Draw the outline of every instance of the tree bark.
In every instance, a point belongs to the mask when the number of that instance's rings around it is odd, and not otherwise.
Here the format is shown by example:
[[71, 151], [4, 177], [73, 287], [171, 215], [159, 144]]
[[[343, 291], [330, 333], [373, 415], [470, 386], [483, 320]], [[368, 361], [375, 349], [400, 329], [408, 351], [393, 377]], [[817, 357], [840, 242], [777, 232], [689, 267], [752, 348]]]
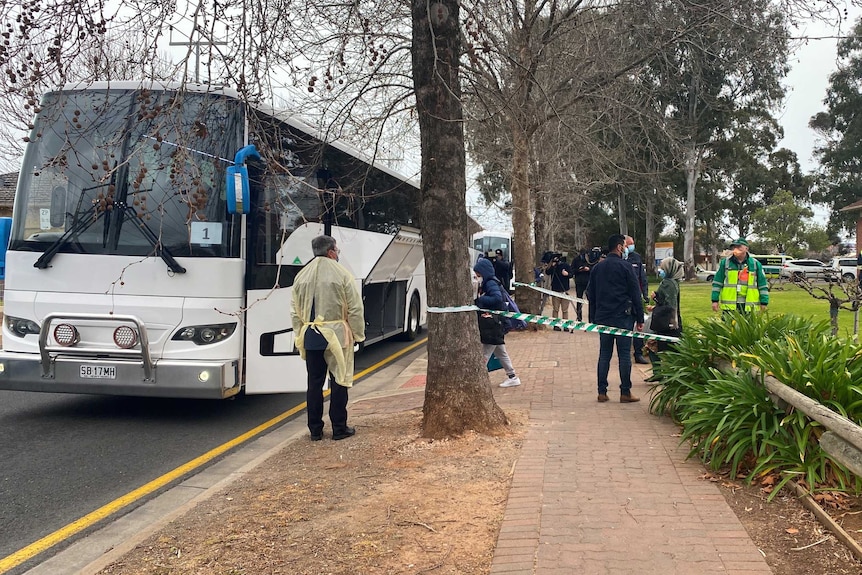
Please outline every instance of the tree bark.
[[684, 240], [684, 261], [687, 279], [695, 278], [694, 243], [694, 237], [696, 217], [696, 209], [695, 196], [696, 184], [699, 177], [699, 170], [700, 166], [699, 155], [696, 145], [692, 142], [686, 152], [684, 169], [686, 180], [686, 202]]
[[618, 207], [618, 217], [620, 234], [625, 235], [629, 235], [626, 205], [625, 201], [626, 197], [625, 191], [621, 185], [617, 185], [618, 193], [617, 199]]
[[655, 227], [654, 223], [655, 217], [655, 189], [647, 193], [645, 216], [645, 234], [643, 251], [644, 261], [648, 274], [655, 274], [655, 239]]
[[[512, 129], [513, 151], [511, 179], [512, 217], [513, 232], [515, 245], [519, 246], [520, 253], [533, 254], [535, 249], [531, 236], [532, 228], [532, 212], [531, 208], [528, 171], [529, 167], [529, 151], [528, 136], [517, 120], [512, 120]], [[540, 313], [539, 309], [541, 297], [538, 291], [527, 289], [519, 289], [515, 291], [516, 301], [520, 310], [525, 313]], [[533, 271], [534, 261], [530, 258], [520, 258], [516, 263], [516, 272], [515, 277], [526, 283], [532, 282], [534, 276]]]
[[[414, 0], [412, 7], [412, 57], [414, 85], [420, 129], [421, 163], [421, 212], [429, 306], [445, 306], [472, 303], [466, 205], [466, 166], [459, 72], [459, 58], [461, 54], [458, 1], [454, 0], [434, 1]], [[423, 436], [433, 438], [456, 436], [470, 430], [485, 433], [494, 433], [508, 423], [506, 416], [495, 402], [482, 356], [475, 312], [428, 314], [428, 357], [427, 380], [423, 413]]]

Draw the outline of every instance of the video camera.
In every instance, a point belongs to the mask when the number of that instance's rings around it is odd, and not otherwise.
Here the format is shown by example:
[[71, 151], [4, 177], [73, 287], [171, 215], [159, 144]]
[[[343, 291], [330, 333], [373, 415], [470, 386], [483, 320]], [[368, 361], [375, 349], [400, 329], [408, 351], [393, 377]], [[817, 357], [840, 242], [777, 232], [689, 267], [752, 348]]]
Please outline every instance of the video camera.
[[541, 263], [546, 264], [559, 262], [564, 257], [562, 253], [549, 251], [546, 251], [542, 256]]

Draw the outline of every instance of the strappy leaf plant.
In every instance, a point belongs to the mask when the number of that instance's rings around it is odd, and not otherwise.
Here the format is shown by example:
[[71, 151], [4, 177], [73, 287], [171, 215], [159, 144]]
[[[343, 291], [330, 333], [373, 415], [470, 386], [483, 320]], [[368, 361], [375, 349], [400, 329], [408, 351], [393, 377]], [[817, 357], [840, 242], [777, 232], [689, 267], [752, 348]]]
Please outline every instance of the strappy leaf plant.
[[[765, 314], [735, 315], [701, 322], [695, 326], [687, 325], [686, 334], [674, 348], [661, 354], [661, 362], [654, 366], [651, 412], [670, 416], [683, 427], [682, 440], [691, 443], [690, 457], [696, 456], [715, 470], [728, 465], [733, 477], [744, 474], [749, 481], [764, 475], [779, 474], [781, 478], [772, 494], [792, 478], [804, 479], [809, 486], [860, 492], [862, 484], [849, 470], [831, 460], [820, 447], [818, 441], [825, 429], [796, 409], [776, 406], [758, 377], [768, 374], [857, 423], [862, 421], [862, 346], [833, 336], [828, 321], [816, 322], [790, 315], [769, 317]], [[760, 376], [751, 375], [752, 366], [760, 370]]]

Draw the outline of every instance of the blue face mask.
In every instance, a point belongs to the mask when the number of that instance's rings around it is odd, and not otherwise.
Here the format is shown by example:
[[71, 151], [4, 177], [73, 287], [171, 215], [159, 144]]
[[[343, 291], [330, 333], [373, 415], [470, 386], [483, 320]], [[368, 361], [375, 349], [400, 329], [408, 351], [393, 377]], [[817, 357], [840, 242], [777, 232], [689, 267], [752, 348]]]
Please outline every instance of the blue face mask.
[[636, 245], [632, 244], [627, 247], [627, 252], [630, 254], [634, 252], [635, 250], [635, 246]]
[[659, 277], [663, 279], [666, 277], [666, 271], [663, 269], [659, 269], [658, 272], [657, 271]]

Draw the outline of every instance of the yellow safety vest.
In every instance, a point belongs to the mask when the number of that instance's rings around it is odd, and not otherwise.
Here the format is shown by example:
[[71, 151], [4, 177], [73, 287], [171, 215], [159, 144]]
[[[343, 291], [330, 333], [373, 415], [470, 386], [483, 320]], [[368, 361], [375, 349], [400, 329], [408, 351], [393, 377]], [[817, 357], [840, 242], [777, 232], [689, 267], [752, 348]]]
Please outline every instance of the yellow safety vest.
[[737, 310], [737, 304], [743, 304], [746, 312], [755, 310], [760, 302], [760, 296], [759, 291], [756, 285], [757, 279], [757, 271], [755, 265], [755, 269], [748, 269], [748, 278], [746, 283], [739, 284], [739, 273], [743, 270], [729, 269], [727, 262], [726, 265], [724, 283], [719, 295], [719, 307], [723, 310]]

